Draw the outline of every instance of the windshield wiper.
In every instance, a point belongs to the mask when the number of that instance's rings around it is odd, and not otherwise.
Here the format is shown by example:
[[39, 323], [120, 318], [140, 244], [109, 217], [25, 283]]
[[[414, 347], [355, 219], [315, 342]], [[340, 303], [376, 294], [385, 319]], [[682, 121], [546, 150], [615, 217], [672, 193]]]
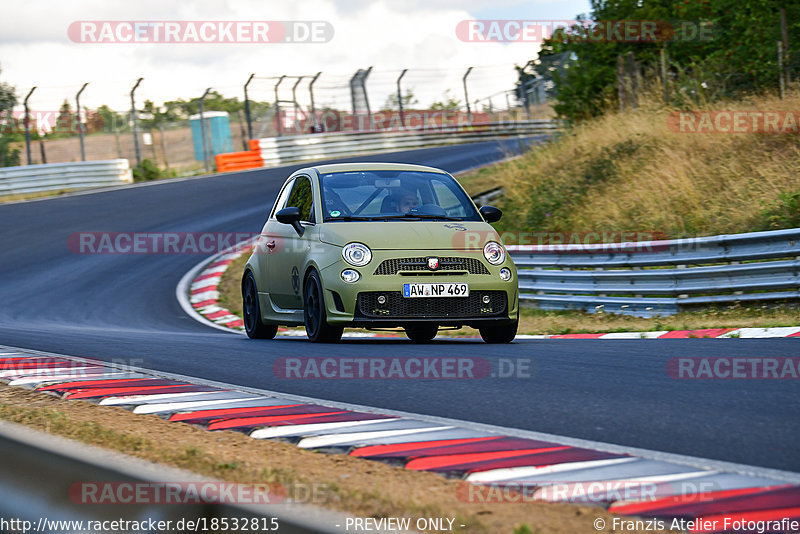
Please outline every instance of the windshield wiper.
[[422, 215], [419, 215], [419, 217], [424, 218], [428, 218], [440, 220], [459, 221], [463, 221], [464, 219], [460, 217], [454, 217], [443, 215], [426, 214]]
[[343, 215], [345, 216], [329, 217], [325, 218], [325, 222], [332, 221], [369, 221], [380, 220], [380, 218], [369, 216], [365, 216]]
[[381, 217], [379, 218], [384, 219], [403, 219], [412, 220], [433, 219], [442, 220], [459, 221], [463, 221], [463, 218], [453, 217], [448, 216], [444, 215], [428, 214], [418, 213], [406, 213], [406, 214]]

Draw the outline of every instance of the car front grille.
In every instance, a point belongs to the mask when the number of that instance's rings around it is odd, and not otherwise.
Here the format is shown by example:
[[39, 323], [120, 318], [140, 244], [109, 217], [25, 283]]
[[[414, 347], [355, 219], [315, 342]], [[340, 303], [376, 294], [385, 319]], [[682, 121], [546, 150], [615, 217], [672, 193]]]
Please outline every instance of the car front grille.
[[490, 274], [485, 265], [478, 258], [446, 257], [438, 257], [439, 261], [439, 266], [435, 271], [428, 268], [428, 257], [414, 257], [412, 258], [395, 258], [384, 260], [373, 273], [376, 275], [394, 275], [402, 271], [433, 273], [445, 271], [465, 271], [471, 274], [479, 274], [486, 275]]
[[[507, 300], [505, 291], [471, 291], [468, 297], [427, 297], [405, 298], [401, 292], [388, 291], [360, 292], [357, 299], [359, 316], [372, 318], [465, 318], [496, 317], [506, 313]], [[377, 299], [381, 296], [385, 297], [385, 302], [381, 305]], [[489, 303], [483, 303], [484, 296], [488, 296]]]

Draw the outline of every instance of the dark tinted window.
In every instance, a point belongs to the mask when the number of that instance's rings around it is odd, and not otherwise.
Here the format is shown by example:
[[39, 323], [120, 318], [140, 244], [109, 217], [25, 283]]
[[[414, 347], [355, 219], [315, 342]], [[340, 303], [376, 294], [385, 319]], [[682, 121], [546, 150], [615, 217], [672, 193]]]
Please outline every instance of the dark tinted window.
[[288, 201], [286, 207], [296, 207], [300, 209], [302, 221], [315, 222], [313, 207], [313, 199], [311, 182], [309, 178], [301, 176], [297, 178]]
[[270, 218], [274, 218], [277, 211], [284, 208], [291, 190], [294, 183], [294, 179], [291, 179], [284, 187], [281, 191], [278, 198], [276, 200], [270, 215]]

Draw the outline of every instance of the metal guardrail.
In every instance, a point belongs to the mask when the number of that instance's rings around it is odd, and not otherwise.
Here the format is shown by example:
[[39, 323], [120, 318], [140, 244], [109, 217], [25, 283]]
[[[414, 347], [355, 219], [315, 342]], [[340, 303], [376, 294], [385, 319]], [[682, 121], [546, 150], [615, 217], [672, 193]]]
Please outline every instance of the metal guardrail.
[[800, 299], [800, 229], [784, 230], [727, 235], [677, 240], [581, 245], [512, 245], [507, 248], [518, 268], [521, 299], [546, 310], [577, 309], [610, 312], [647, 317], [673, 314], [688, 306], [754, 301]]
[[504, 188], [501, 186], [497, 186], [481, 192], [476, 194], [471, 197], [474, 203], [479, 207], [489, 204], [504, 194]]
[[[96, 530], [88, 527], [87, 521], [136, 521], [148, 526], [148, 520], [172, 522], [169, 531], [203, 531], [203, 528], [174, 528], [180, 522], [192, 521], [213, 531], [226, 529], [212, 528], [216, 519], [249, 521], [256, 517], [259, 526], [265, 518], [277, 518], [280, 532], [301, 534], [342, 532], [335, 525], [344, 523], [345, 515], [304, 504], [243, 504], [203, 503], [183, 485], [204, 484], [211, 482], [196, 475], [39, 432], [17, 424], [0, 421], [0, 454], [2, 469], [0, 480], [0, 518], [19, 520], [18, 527], [11, 530], [23, 532], [21, 521], [29, 521], [28, 532], [75, 532]], [[170, 490], [170, 502], [160, 502], [156, 499], [133, 497], [133, 490], [116, 498], [116, 492], [107, 504], [93, 504], [90, 498], [86, 504], [82, 500], [81, 483], [105, 483], [116, 484], [173, 485], [176, 491]], [[58, 521], [83, 521], [83, 527], [59, 525]], [[140, 532], [165, 532], [143, 525]], [[104, 495], [99, 489], [92, 497]]]
[[374, 132], [340, 132], [268, 138], [258, 140], [263, 164], [269, 166], [306, 160], [339, 157], [382, 151], [408, 149], [437, 145], [455, 144], [503, 137], [522, 136], [553, 133], [559, 129], [558, 122], [550, 120], [531, 120], [525, 121], [439, 128], [434, 130]]
[[45, 164], [0, 168], [0, 195], [26, 194], [31, 193], [119, 185], [133, 182], [132, 172], [127, 158], [110, 160]]

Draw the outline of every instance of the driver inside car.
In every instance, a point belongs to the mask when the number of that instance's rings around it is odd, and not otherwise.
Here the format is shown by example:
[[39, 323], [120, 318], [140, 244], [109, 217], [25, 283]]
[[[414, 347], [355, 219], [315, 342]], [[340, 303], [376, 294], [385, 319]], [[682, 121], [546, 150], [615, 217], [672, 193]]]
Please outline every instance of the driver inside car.
[[389, 198], [390, 199], [388, 207], [390, 211], [406, 214], [419, 206], [420, 204], [418, 197], [412, 191], [405, 189], [399, 189], [392, 194]]

